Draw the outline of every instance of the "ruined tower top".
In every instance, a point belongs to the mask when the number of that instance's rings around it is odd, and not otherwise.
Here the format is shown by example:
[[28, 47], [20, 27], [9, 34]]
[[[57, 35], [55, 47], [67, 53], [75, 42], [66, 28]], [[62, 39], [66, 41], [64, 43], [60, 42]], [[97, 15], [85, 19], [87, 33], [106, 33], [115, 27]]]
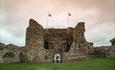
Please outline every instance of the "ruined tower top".
[[39, 27], [43, 28], [38, 22], [33, 19], [30, 19], [29, 22], [29, 26], [32, 27]]
[[75, 30], [82, 31], [86, 32], [85, 31], [85, 22], [80, 22], [75, 26]]

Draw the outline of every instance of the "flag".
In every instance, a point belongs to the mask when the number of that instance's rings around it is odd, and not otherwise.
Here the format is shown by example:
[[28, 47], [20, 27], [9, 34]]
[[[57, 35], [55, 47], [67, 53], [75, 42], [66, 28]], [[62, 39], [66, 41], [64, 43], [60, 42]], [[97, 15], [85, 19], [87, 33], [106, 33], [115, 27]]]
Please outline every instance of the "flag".
[[68, 13], [69, 16], [71, 16], [71, 13]]
[[50, 17], [53, 15], [49, 14], [47, 15]]

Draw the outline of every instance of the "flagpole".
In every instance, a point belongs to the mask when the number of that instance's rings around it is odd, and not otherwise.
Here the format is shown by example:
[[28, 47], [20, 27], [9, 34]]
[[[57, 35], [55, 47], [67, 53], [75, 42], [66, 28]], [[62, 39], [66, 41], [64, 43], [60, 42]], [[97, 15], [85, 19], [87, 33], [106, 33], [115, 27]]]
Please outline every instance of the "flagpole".
[[48, 30], [49, 18], [49, 13], [48, 11], [47, 18], [47, 28]]
[[69, 23], [70, 19], [69, 18], [70, 16], [68, 14], [68, 26], [69, 28]]
[[[48, 19], [49, 21], [48, 17], [49, 17], [47, 14], [47, 26], [46, 24], [48, 30]], [[48, 14], [49, 14], [49, 13], [48, 12]]]
[[71, 13], [68, 12], [68, 26], [69, 28], [70, 21]]
[[47, 27], [48, 29], [49, 17], [53, 16], [49, 13], [48, 12], [47, 21]]
[[67, 29], [68, 27], [67, 33], [69, 33], [69, 27], [70, 21], [71, 13], [68, 12], [68, 25]]

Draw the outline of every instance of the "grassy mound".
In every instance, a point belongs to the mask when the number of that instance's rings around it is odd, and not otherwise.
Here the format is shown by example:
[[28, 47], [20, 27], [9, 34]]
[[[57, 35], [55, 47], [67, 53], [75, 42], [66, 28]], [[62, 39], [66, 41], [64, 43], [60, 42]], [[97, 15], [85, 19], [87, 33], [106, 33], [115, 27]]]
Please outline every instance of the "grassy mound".
[[115, 70], [115, 58], [95, 58], [93, 59], [80, 61], [76, 61], [71, 63], [63, 63], [59, 64], [47, 63], [21, 63], [7, 64], [0, 64], [0, 70]]

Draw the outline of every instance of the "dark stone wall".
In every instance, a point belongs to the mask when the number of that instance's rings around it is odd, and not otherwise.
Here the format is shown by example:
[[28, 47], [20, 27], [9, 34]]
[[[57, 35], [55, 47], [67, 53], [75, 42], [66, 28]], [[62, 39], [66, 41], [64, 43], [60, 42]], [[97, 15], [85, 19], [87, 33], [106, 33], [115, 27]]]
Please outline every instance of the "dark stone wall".
[[47, 29], [49, 30], [44, 29], [44, 41], [46, 42], [47, 40], [47, 45], [46, 45], [48, 49], [52, 49], [57, 50], [57, 52], [61, 51], [60, 52], [68, 51], [68, 47], [70, 47], [72, 42], [72, 38], [73, 40], [72, 35], [73, 34], [69, 34], [72, 33], [72, 30], [71, 32], [70, 30], [68, 34], [68, 31], [67, 29]]

